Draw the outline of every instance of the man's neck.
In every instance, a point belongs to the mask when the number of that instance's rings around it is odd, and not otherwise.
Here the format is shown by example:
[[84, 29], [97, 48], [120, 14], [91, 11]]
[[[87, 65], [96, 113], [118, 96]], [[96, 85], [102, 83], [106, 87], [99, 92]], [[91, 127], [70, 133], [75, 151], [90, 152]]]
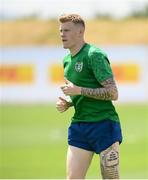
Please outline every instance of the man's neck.
[[73, 48], [69, 49], [71, 53], [72, 56], [75, 56], [80, 50], [84, 45], [85, 43], [85, 41], [83, 41], [81, 42], [75, 46]]

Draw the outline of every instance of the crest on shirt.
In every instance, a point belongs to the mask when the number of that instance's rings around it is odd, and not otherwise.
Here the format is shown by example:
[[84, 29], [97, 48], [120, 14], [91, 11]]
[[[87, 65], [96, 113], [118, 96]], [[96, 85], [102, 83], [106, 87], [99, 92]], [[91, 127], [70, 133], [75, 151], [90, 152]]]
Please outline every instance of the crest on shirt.
[[83, 68], [83, 62], [76, 62], [75, 67], [75, 69], [77, 72], [81, 72]]

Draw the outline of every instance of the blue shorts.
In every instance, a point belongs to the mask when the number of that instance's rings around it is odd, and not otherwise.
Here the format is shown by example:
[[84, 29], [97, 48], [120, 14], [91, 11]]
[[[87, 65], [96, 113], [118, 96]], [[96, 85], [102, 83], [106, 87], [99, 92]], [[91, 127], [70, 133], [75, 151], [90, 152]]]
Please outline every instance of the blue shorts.
[[68, 130], [68, 143], [69, 145], [84, 149], [86, 150], [95, 152], [97, 154], [106, 149], [118, 140], [120, 144], [122, 141], [122, 134], [120, 124], [120, 122], [118, 122], [110, 120], [102, 120], [104, 121], [94, 122], [85, 122], [71, 123], [71, 124]]

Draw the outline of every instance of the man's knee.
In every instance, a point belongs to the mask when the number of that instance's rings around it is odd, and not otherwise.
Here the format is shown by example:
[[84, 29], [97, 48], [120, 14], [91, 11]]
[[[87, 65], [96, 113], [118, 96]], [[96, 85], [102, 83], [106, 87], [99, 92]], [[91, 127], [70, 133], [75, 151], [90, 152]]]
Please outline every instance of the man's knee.
[[69, 170], [67, 173], [67, 180], [76, 179], [84, 179], [85, 178], [85, 174], [80, 173], [79, 170], [75, 171]]
[[106, 151], [101, 152], [100, 156], [101, 166], [101, 171], [103, 179], [118, 179], [119, 177], [119, 146], [118, 148], [119, 144], [120, 143], [116, 144], [118, 143], [114, 144], [105, 150]]

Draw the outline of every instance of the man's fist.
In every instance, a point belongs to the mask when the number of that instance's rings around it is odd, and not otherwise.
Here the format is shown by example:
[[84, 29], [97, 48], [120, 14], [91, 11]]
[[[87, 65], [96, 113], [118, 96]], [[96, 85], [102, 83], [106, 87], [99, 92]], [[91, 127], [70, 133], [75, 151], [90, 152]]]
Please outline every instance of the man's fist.
[[65, 80], [65, 85], [61, 86], [61, 88], [63, 92], [66, 96], [70, 96], [79, 95], [81, 94], [81, 87], [79, 87], [75, 85], [71, 82], [66, 79]]
[[67, 110], [70, 106], [70, 103], [63, 98], [61, 97], [60, 96], [56, 104], [56, 106], [57, 110], [62, 113], [63, 112]]

